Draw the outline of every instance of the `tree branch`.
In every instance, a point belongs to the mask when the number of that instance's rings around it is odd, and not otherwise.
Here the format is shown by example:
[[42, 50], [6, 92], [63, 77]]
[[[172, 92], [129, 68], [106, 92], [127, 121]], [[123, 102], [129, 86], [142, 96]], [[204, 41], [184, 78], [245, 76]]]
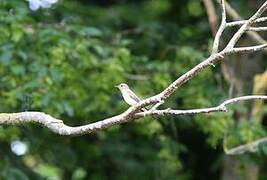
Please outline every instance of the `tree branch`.
[[[235, 9], [234, 10], [228, 2], [225, 2], [226, 8], [226, 10], [228, 14], [232, 19], [237, 20], [243, 19], [238, 13]], [[263, 44], [267, 43], [266, 42], [257, 32], [249, 31], [247, 31], [247, 33], [251, 38], [253, 40], [258, 43]], [[266, 48], [265, 51], [266, 52], [267, 52]], [[254, 21], [257, 22], [257, 21], [258, 20]], [[244, 23], [240, 24], [243, 25], [243, 24]], [[218, 1], [220, 0], [216, 0]], [[260, 19], [259, 17], [258, 19]], [[230, 22], [229, 24], [231, 24]]]
[[179, 115], [198, 114], [203, 113], [222, 112], [226, 112], [227, 110], [226, 106], [242, 101], [249, 100], [257, 99], [266, 100], [267, 96], [258, 96], [247, 96], [239, 97], [227, 100], [215, 107], [209, 108], [198, 109], [186, 110], [173, 110], [169, 109], [163, 110], [154, 110], [143, 112], [137, 113], [130, 118], [128, 117], [129, 111], [130, 113], [131, 108], [123, 114], [116, 116], [100, 121], [86, 125], [74, 127], [71, 127], [64, 124], [62, 120], [53, 117], [42, 112], [31, 112], [9, 113], [0, 113], [0, 125], [11, 125], [27, 123], [37, 123], [42, 125], [48, 128], [53, 132], [57, 134], [64, 135], [80, 135], [93, 133], [99, 130], [107, 128], [117, 124], [120, 124], [124, 122], [128, 122], [134, 119], [151, 115], [163, 116], [164, 115]]
[[263, 49], [267, 47], [267, 44], [262, 44], [264, 45], [259, 45], [247, 47], [239, 47], [233, 48], [233, 51], [235, 51], [235, 53], [244, 52], [248, 53], [258, 51]]
[[254, 100], [256, 99], [261, 100], [267, 100], [267, 96], [256, 95], [252, 95], [250, 96], [244, 96], [230, 99], [225, 101], [219, 105], [214, 107], [208, 108], [197, 109], [185, 110], [174, 110], [170, 109], [160, 110], [149, 111], [137, 113], [137, 116], [140, 117], [144, 117], [150, 115], [156, 115], [160, 116], [165, 115], [188, 115], [205, 113], [220, 112], [227, 112], [227, 106], [241, 101]]
[[212, 50], [212, 55], [216, 54], [218, 52], [220, 40], [221, 36], [223, 32], [226, 27], [227, 22], [226, 21], [226, 15], [225, 2], [224, 0], [220, 0], [222, 1], [219, 3], [221, 7], [221, 13], [222, 11], [221, 19], [221, 23], [217, 32], [215, 36], [215, 37]]
[[256, 152], [258, 149], [259, 145], [267, 142], [267, 137], [263, 138], [257, 140], [253, 142], [242, 145], [229, 149], [224, 145], [224, 149], [225, 153], [229, 155], [233, 155], [242, 154], [246, 152]]
[[[236, 21], [227, 23], [227, 25], [225, 26], [230, 27], [239, 26], [244, 24], [248, 21], [246, 20], [239, 20], [241, 21]], [[256, 19], [254, 23], [258, 23], [267, 21], [267, 17], [263, 17]]]
[[258, 32], [263, 31], [267, 31], [267, 27], [251, 27], [247, 30], [252, 31], [254, 31]]
[[265, 1], [265, 2], [251, 18], [243, 24], [240, 28], [233, 36], [226, 47], [226, 49], [232, 49], [235, 45], [237, 42], [246, 31], [250, 28], [251, 24], [253, 24], [257, 18], [258, 19], [261, 16], [266, 9], [267, 7], [267, 1]]

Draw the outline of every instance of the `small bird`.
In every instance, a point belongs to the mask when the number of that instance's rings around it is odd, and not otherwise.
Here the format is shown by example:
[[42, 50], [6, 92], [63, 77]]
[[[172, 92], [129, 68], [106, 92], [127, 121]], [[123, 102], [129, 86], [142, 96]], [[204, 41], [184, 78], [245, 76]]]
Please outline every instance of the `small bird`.
[[120, 91], [122, 94], [124, 101], [131, 106], [136, 104], [142, 100], [131, 90], [130, 89], [128, 85], [124, 83], [122, 83], [114, 87], [117, 87]]
[[[135, 105], [136, 104], [142, 100], [131, 90], [127, 84], [123, 83], [120, 84], [114, 87], [117, 87], [120, 91], [122, 94], [124, 101], [131, 106]], [[143, 113], [144, 112], [148, 111], [148, 109], [146, 108], [142, 108]], [[152, 117], [156, 118], [156, 117], [152, 115]]]

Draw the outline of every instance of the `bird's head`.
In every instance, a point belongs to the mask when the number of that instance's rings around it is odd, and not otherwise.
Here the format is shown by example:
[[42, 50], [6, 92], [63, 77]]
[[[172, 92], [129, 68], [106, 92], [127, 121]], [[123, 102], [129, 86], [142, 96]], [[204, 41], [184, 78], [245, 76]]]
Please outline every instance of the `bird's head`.
[[114, 87], [116, 87], [120, 89], [120, 90], [127, 89], [129, 88], [127, 84], [123, 83], [120, 84]]

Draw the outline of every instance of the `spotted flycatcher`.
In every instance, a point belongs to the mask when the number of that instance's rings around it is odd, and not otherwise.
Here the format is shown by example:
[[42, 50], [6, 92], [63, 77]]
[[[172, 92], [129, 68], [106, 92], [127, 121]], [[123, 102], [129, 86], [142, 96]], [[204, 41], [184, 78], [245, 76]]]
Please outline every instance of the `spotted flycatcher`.
[[[124, 101], [131, 106], [136, 104], [142, 100], [131, 90], [130, 89], [128, 85], [124, 83], [122, 83], [114, 87], [117, 87], [119, 89], [122, 94]], [[148, 110], [149, 109], [143, 108], [142, 107], [142, 111], [144, 111], [144, 112]], [[152, 117], [156, 118], [155, 117], [155, 116], [152, 115]]]
[[117, 87], [120, 91], [122, 94], [124, 101], [131, 106], [136, 104], [137, 103], [141, 101], [139, 97], [132, 91], [130, 89], [127, 84], [123, 83], [120, 84], [114, 87]]

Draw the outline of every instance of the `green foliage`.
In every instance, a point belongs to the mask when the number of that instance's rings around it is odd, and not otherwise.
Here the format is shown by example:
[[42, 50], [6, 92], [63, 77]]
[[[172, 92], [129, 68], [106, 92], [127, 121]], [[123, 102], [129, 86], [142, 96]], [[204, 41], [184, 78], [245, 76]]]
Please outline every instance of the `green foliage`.
[[252, 142], [265, 136], [266, 136], [266, 133], [262, 126], [258, 123], [254, 121], [244, 121], [244, 122], [237, 124], [237, 126], [229, 130], [229, 134], [227, 138], [226, 136], [227, 146], [236, 146], [240, 144], [244, 144], [247, 143]]
[[196, 121], [204, 131], [205, 133], [209, 134], [209, 136], [207, 140], [213, 147], [220, 146], [221, 146], [221, 142], [224, 137], [225, 139], [225, 135], [230, 134], [228, 131], [229, 128], [232, 127], [233, 121], [231, 117], [227, 115], [223, 114], [211, 114], [213, 115], [203, 116], [199, 116], [197, 119], [196, 117]]

